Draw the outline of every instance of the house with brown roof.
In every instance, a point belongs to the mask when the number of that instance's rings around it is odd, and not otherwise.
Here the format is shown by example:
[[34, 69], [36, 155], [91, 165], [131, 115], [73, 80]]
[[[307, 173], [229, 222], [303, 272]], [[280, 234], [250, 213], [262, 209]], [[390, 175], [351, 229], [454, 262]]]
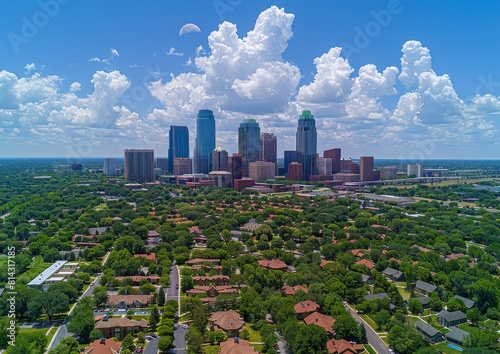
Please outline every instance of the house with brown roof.
[[154, 297], [153, 295], [108, 295], [107, 307], [112, 308], [124, 309], [135, 308], [144, 308], [153, 303]]
[[231, 294], [238, 293], [238, 289], [230, 285], [224, 285], [220, 286], [200, 286], [186, 291], [186, 296], [194, 296], [198, 295], [210, 297], [215, 297], [219, 295], [226, 294]]
[[95, 328], [100, 330], [105, 338], [110, 338], [115, 337], [119, 339], [123, 339], [128, 333], [132, 334], [142, 332], [146, 332], [148, 328], [147, 320], [143, 319], [139, 321], [135, 320], [130, 320], [127, 318], [119, 318], [110, 318], [106, 320], [102, 320], [96, 323]]
[[336, 340], [337, 339], [332, 339], [327, 342], [327, 350], [329, 354], [356, 354], [357, 352], [353, 345], [344, 339]]
[[236, 337], [234, 338], [229, 338], [224, 342], [220, 342], [220, 347], [219, 354], [248, 354], [259, 353], [250, 345], [249, 341], [241, 339]]
[[151, 261], [156, 262], [156, 254], [154, 253], [150, 253], [152, 254], [134, 254], [134, 258], [144, 258]]
[[304, 322], [308, 325], [316, 325], [324, 328], [326, 332], [330, 334], [330, 335], [334, 335], [334, 332], [332, 327], [335, 322], [335, 319], [329, 316], [321, 314], [322, 313], [317, 312], [313, 312], [313, 313], [307, 316], [304, 320]]
[[209, 319], [209, 324], [215, 330], [219, 329], [227, 333], [228, 337], [239, 336], [239, 332], [243, 327], [245, 323], [243, 319], [240, 314], [232, 310], [227, 311], [222, 311], [214, 312]]
[[308, 288], [305, 287], [300, 285], [295, 286], [291, 287], [293, 286], [284, 285], [281, 289], [283, 294], [287, 296], [291, 296], [295, 295], [296, 291], [300, 290], [306, 293], [308, 293]]
[[83, 350], [83, 354], [116, 354], [120, 353], [121, 346], [121, 342], [118, 342], [112, 339], [101, 338], [96, 340], [92, 342]]
[[301, 320], [305, 319], [306, 317], [315, 312], [320, 308], [320, 305], [310, 300], [306, 300], [308, 301], [303, 301], [298, 303], [294, 305], [294, 310], [297, 315], [297, 318]]
[[334, 262], [330, 261], [331, 260], [324, 260], [320, 263], [320, 267], [323, 268], [327, 265]]
[[286, 270], [288, 267], [285, 262], [284, 262], [280, 260], [258, 260], [258, 265], [265, 268], [273, 270]]
[[371, 261], [367, 259], [361, 259], [354, 264], [359, 265], [363, 265], [367, 267], [368, 269], [373, 270], [371, 269], [375, 268], [375, 264]]
[[214, 276], [196, 276], [192, 277], [194, 286], [195, 285], [201, 285], [205, 286], [210, 285], [229, 285], [229, 280], [231, 279], [227, 276], [220, 275], [216, 275]]

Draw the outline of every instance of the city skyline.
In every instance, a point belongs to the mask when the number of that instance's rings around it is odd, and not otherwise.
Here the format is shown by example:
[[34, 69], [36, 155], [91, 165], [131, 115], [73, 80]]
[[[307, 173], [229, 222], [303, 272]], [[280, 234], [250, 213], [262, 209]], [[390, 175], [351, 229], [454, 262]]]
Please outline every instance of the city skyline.
[[[0, 124], [0, 157], [63, 157], [74, 160], [91, 157], [120, 156], [123, 148], [152, 148], [160, 156], [167, 156], [166, 142], [170, 125], [189, 126], [191, 147], [195, 145], [196, 117], [198, 110], [208, 108], [214, 111], [217, 136], [215, 146], [221, 145], [228, 151], [237, 151], [237, 127], [243, 119], [256, 119], [263, 132], [274, 132], [278, 139], [278, 157], [295, 148], [296, 117], [303, 110], [311, 110], [315, 115], [318, 134], [318, 151], [341, 145], [346, 157], [368, 154], [383, 158], [418, 159], [475, 158], [495, 159], [500, 146], [500, 73], [498, 69], [500, 25], [495, 16], [500, 10], [499, 2], [487, 1], [481, 3], [444, 1], [434, 4], [402, 0], [362, 2], [317, 2], [313, 5], [283, 1], [233, 2], [217, 7], [212, 2], [194, 1], [151, 2], [148, 6], [139, 6], [134, 2], [123, 4], [112, 0], [103, 4], [94, 0], [83, 3], [51, 0], [29, 3], [7, 2], [0, 4], [3, 27], [0, 33]], [[197, 24], [201, 32], [179, 33], [180, 28], [187, 23]]]

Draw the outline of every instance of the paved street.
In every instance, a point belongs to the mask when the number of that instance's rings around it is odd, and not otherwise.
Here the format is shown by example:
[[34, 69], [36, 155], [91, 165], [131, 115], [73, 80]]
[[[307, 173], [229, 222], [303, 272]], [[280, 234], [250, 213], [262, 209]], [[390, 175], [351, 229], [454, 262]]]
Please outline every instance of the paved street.
[[144, 350], [144, 354], [157, 354], [158, 352], [158, 342], [159, 338], [153, 338], [146, 346]]
[[348, 307], [354, 319], [360, 323], [363, 323], [366, 329], [368, 342], [372, 347], [378, 354], [390, 354], [388, 346], [385, 343], [368, 324], [366, 324], [360, 316], [349, 306]]
[[[178, 266], [174, 264], [171, 268], [170, 277], [170, 283], [169, 287], [164, 289], [167, 296], [167, 300], [171, 299], [175, 299], [179, 303], [178, 316], [180, 316], [180, 300], [179, 302], [180, 294], [180, 278]], [[174, 332], [174, 343], [175, 349], [178, 354], [186, 354], [186, 346], [185, 335], [187, 330], [180, 327], [177, 327]]]

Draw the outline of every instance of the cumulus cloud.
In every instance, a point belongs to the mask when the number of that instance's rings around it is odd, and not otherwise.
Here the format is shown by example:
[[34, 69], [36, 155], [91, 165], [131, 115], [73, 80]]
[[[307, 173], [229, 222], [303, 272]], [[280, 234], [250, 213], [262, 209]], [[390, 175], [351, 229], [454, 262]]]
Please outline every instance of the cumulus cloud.
[[33, 63], [29, 63], [31, 64], [26, 64], [24, 68], [25, 68], [27, 73], [28, 73], [36, 69], [36, 65]]
[[166, 51], [166, 55], [169, 56], [179, 56], [181, 57], [185, 54], [183, 53], [177, 52], [175, 48], [173, 47], [171, 47], [167, 53]]
[[411, 40], [404, 44], [402, 49], [403, 55], [401, 59], [401, 74], [399, 75], [399, 79], [405, 86], [410, 87], [419, 83], [420, 74], [427, 72], [433, 72], [431, 68], [431, 57], [429, 49], [423, 46], [419, 41]]
[[[227, 22], [222, 23], [217, 31], [212, 32], [208, 38], [210, 50], [210, 55], [196, 57], [194, 61], [195, 69], [200, 73], [186, 73], [175, 76], [168, 82], [155, 82], [150, 85], [150, 91], [165, 107], [179, 107], [179, 112], [194, 117], [197, 110], [203, 107], [209, 107], [213, 109], [255, 115], [281, 112], [286, 110], [300, 79], [300, 72], [297, 66], [285, 61], [282, 56], [292, 35], [291, 28], [294, 16], [274, 6], [260, 14], [253, 29], [243, 39], [238, 36], [236, 25]], [[200, 48], [197, 54], [203, 54]]]

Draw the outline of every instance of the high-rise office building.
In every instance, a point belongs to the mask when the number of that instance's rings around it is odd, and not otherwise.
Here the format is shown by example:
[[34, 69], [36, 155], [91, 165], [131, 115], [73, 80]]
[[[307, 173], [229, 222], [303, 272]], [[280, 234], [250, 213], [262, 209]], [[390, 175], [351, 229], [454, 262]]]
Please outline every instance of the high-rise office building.
[[173, 174], [175, 175], [192, 174], [192, 159], [188, 158], [174, 158]]
[[397, 167], [395, 166], [384, 166], [379, 169], [380, 173], [380, 179], [392, 179], [397, 177]]
[[124, 164], [125, 180], [131, 181], [139, 183], [154, 182], [155, 178], [154, 171], [154, 151], [149, 149], [125, 149], [124, 154]]
[[269, 133], [265, 132], [260, 134], [260, 160], [274, 163], [276, 166], [277, 162], [277, 139], [274, 133]]
[[370, 156], [361, 156], [360, 159], [359, 167], [360, 181], [372, 181], [373, 179], [374, 157]]
[[296, 149], [298, 156], [298, 162], [302, 164], [303, 168], [303, 174], [304, 180], [308, 180], [310, 175], [317, 175], [316, 166], [317, 140], [317, 135], [314, 117], [309, 110], [304, 110], [300, 116], [298, 121], [298, 125], [296, 135]]
[[162, 172], [163, 173], [168, 171], [168, 159], [163, 157], [164, 158], [156, 158], [155, 161], [155, 168], [160, 169]]
[[408, 164], [407, 169], [407, 175], [409, 176], [413, 175], [418, 178], [422, 177], [422, 173], [421, 166], [420, 164]]
[[246, 159], [243, 155], [234, 153], [233, 154], [232, 156], [228, 158], [228, 171], [232, 173], [233, 179], [240, 179], [248, 176], [247, 172], [248, 168]]
[[341, 170], [341, 149], [339, 148], [332, 148], [334, 149], [325, 150], [323, 154], [324, 158], [331, 158], [332, 160], [332, 173], [339, 173]]
[[228, 154], [226, 150], [225, 150], [219, 145], [212, 153], [212, 171], [227, 171], [228, 169]]
[[175, 158], [189, 158], [189, 131], [187, 126], [172, 126], [171, 124], [169, 132], [169, 138], [168, 161], [168, 172], [173, 173], [173, 163]]
[[197, 128], [194, 153], [194, 173], [200, 173], [207, 174], [211, 171], [212, 159], [212, 153], [215, 148], [216, 136], [214, 115], [212, 111], [207, 109], [199, 110], [196, 123]]
[[258, 161], [254, 162], [249, 162], [249, 178], [256, 180], [254, 181], [272, 179], [275, 177], [276, 168], [274, 163], [266, 161]]
[[247, 163], [258, 161], [260, 156], [260, 127], [255, 119], [245, 119], [240, 125], [238, 129], [238, 154], [242, 155], [246, 157]]
[[297, 156], [297, 151], [293, 150], [294, 151], [284, 151], [284, 168], [283, 170], [285, 175], [287, 175], [288, 171], [288, 167], [292, 162], [296, 162], [298, 161]]
[[323, 157], [324, 158], [318, 157], [316, 160], [317, 170], [317, 174], [320, 175], [331, 175], [332, 173], [332, 159]]
[[304, 180], [303, 171], [303, 165], [297, 162], [293, 162], [289, 164], [288, 168], [288, 172], [287, 179], [290, 180], [300, 181]]
[[103, 173], [104, 175], [109, 176], [115, 176], [117, 175], [116, 164], [116, 160], [113, 158], [105, 158], [104, 160]]

